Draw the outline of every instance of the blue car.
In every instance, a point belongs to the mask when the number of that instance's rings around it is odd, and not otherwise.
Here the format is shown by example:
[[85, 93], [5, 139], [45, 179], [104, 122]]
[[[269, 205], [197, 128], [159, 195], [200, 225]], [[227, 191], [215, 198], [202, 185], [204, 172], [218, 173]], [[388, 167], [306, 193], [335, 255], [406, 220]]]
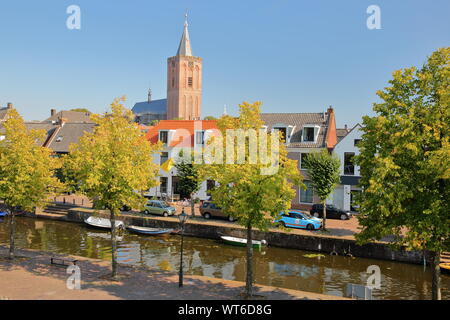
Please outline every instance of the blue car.
[[322, 226], [322, 219], [316, 218], [312, 216], [308, 213], [303, 211], [295, 210], [290, 210], [287, 214], [283, 212], [280, 213], [280, 216], [273, 222], [278, 222], [285, 227], [289, 227], [296, 228], [311, 230], [319, 230]]

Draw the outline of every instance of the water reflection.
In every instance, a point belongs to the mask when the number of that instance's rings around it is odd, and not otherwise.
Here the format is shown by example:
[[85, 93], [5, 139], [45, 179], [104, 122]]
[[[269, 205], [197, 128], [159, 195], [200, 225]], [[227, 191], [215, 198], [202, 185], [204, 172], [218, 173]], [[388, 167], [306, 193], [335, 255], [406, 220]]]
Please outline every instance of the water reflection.
[[[368, 277], [366, 271], [368, 266], [374, 264], [380, 266], [382, 274], [382, 289], [374, 291], [373, 296], [379, 299], [430, 299], [431, 281], [430, 268], [425, 269], [421, 266], [374, 260], [325, 255], [321, 257], [310, 258], [303, 256], [309, 252], [269, 247], [264, 251], [254, 251], [256, 283], [261, 284], [342, 296], [345, 291], [347, 283], [365, 284]], [[107, 260], [111, 259], [110, 232], [90, 228], [80, 224], [17, 217], [17, 247], [28, 248], [75, 255]], [[213, 240], [185, 237], [185, 257], [184, 264], [186, 274], [192, 274], [232, 280], [245, 281], [245, 248], [233, 247]], [[167, 238], [147, 237], [134, 234], [124, 233], [118, 237], [118, 261], [122, 263], [145, 266], [170, 271], [179, 271], [179, 236], [171, 236]], [[450, 277], [442, 276], [442, 294], [445, 299], [450, 299]], [[8, 244], [8, 223], [0, 223], [0, 244]]]

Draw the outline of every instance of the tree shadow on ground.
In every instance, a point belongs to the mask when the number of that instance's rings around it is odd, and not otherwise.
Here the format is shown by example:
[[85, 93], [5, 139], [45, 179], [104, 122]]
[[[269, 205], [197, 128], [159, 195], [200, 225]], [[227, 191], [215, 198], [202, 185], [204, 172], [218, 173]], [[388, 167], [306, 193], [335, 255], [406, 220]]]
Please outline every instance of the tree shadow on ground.
[[[77, 263], [81, 272], [81, 290], [94, 289], [101, 290], [120, 299], [145, 300], [149, 299], [156, 300], [183, 300], [187, 299], [198, 300], [240, 300], [244, 299], [243, 293], [244, 287], [241, 282], [227, 281], [198, 276], [185, 276], [183, 288], [178, 288], [178, 274], [171, 272], [148, 268], [123, 265], [119, 264], [118, 271], [118, 280], [112, 281], [110, 277], [111, 271], [110, 264], [104, 261], [80, 258]], [[51, 257], [71, 258], [68, 256], [29, 250], [16, 250], [17, 258], [12, 261], [7, 258], [8, 249], [0, 245], [0, 272], [13, 270], [19, 266], [32, 274], [66, 281], [70, 275], [67, 271], [67, 267], [59, 267], [50, 264]], [[285, 300], [296, 299], [307, 299], [306, 295], [302, 296], [294, 295], [282, 289], [273, 290], [267, 287], [254, 286], [254, 299], [281, 299]], [[45, 290], [40, 287], [35, 290]]]

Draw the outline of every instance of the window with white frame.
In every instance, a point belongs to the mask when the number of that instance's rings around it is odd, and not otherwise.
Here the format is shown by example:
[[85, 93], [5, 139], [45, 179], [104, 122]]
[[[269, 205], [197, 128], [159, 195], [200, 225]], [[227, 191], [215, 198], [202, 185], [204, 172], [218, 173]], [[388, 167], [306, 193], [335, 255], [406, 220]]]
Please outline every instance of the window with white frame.
[[300, 168], [303, 169], [307, 169], [305, 164], [306, 158], [307, 160], [308, 153], [301, 153], [300, 160]]
[[315, 128], [313, 127], [305, 127], [303, 131], [303, 141], [308, 142], [314, 142], [315, 140]]
[[168, 152], [161, 152], [160, 161], [160, 165], [164, 164], [168, 159]]
[[306, 189], [300, 189], [300, 202], [303, 203], [313, 203], [313, 187], [311, 182], [309, 181], [304, 181], [304, 183], [306, 187]]
[[283, 140], [281, 141], [286, 141], [287, 133], [287, 128], [285, 127], [275, 127], [272, 129], [277, 130], [280, 132], [280, 138]]
[[165, 144], [169, 143], [168, 142], [168, 131], [160, 131], [159, 134], [159, 141], [160, 141]]

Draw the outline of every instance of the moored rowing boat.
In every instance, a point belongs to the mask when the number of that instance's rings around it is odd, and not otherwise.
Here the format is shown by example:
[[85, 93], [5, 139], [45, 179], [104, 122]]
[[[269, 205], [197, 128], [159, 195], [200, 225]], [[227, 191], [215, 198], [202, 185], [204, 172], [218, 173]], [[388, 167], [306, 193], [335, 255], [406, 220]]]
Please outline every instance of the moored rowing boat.
[[[245, 247], [247, 244], [247, 239], [234, 237], [228, 236], [221, 236], [221, 239], [226, 243], [231, 245]], [[264, 245], [267, 245], [267, 241], [263, 240], [252, 240], [252, 246], [255, 248], [260, 248]]]
[[[97, 228], [110, 229], [112, 225], [110, 220], [105, 218], [91, 216], [85, 220], [84, 221], [85, 223], [89, 225]], [[115, 222], [115, 227], [118, 229], [124, 229], [125, 226], [123, 221], [117, 220]]]
[[127, 227], [127, 229], [136, 233], [148, 235], [166, 235], [171, 233], [174, 229], [155, 228], [143, 227], [131, 225]]

